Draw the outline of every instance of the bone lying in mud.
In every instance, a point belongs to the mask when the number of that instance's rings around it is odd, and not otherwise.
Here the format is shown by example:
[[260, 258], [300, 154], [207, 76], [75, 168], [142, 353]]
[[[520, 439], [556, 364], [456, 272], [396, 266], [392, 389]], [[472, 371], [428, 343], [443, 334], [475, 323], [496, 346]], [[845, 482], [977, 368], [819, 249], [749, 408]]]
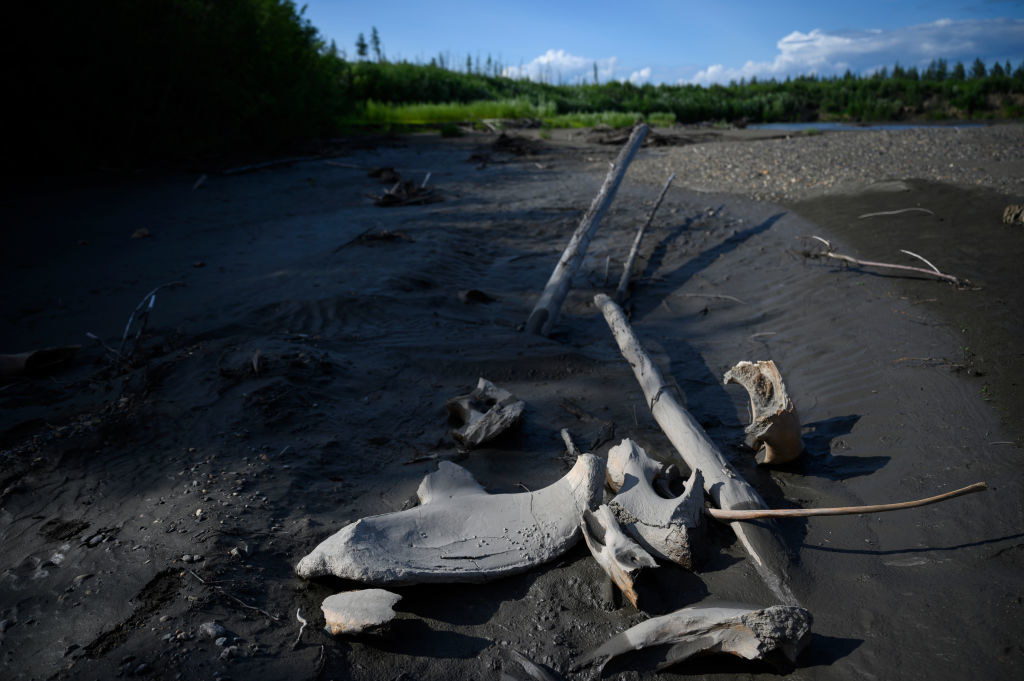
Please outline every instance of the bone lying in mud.
[[458, 441], [461, 446], [467, 449], [475, 447], [500, 435], [520, 420], [526, 403], [518, 399], [507, 390], [499, 388], [489, 381], [481, 377], [476, 388], [469, 394], [453, 398], [447, 402], [446, 407], [451, 415], [462, 422], [462, 426], [451, 431], [452, 437]]
[[324, 600], [321, 607], [326, 621], [326, 630], [333, 635], [346, 634], [354, 634], [375, 629], [392, 620], [395, 616], [393, 606], [400, 600], [401, 596], [382, 589], [367, 589], [344, 592], [330, 596]]
[[773, 606], [763, 609], [734, 606], [688, 607], [670, 614], [649, 619], [615, 636], [597, 648], [584, 655], [576, 665], [576, 669], [597, 662], [601, 669], [610, 659], [631, 651], [656, 647], [664, 648], [657, 668], [662, 669], [699, 654], [720, 652], [732, 654], [747, 660], [769, 659], [776, 653], [793, 662], [809, 641], [813, 617], [806, 609], [794, 606]]
[[598, 505], [602, 494], [603, 464], [593, 454], [583, 454], [564, 477], [548, 487], [529, 493], [487, 494], [466, 469], [449, 462], [442, 462], [437, 472], [427, 475], [417, 491], [422, 505], [404, 511], [368, 517], [352, 523], [324, 541], [298, 563], [296, 573], [305, 578], [332, 575], [378, 585], [459, 582], [482, 582], [521, 572], [560, 556], [579, 540], [579, 514]]
[[627, 438], [609, 450], [606, 476], [610, 486], [618, 492], [609, 505], [624, 528], [646, 549], [656, 557], [675, 562], [692, 570], [704, 528], [703, 499], [703, 475], [695, 469], [686, 484], [682, 494], [675, 498], [664, 498], [655, 491], [653, 483], [661, 468], [660, 464], [649, 457], [643, 449]]
[[582, 515], [581, 527], [585, 541], [595, 559], [633, 605], [636, 608], [638, 596], [634, 587], [634, 577], [644, 567], [657, 567], [656, 560], [641, 547], [623, 533], [609, 506], [603, 504], [594, 512], [587, 510]]
[[745, 430], [751, 438], [751, 443], [755, 448], [764, 447], [756, 456], [758, 464], [782, 464], [796, 459], [803, 451], [800, 420], [794, 405], [788, 395], [782, 378], [773, 360], [755, 362], [741, 361], [724, 374], [724, 382], [740, 384], [749, 394], [752, 412], [752, 420]]

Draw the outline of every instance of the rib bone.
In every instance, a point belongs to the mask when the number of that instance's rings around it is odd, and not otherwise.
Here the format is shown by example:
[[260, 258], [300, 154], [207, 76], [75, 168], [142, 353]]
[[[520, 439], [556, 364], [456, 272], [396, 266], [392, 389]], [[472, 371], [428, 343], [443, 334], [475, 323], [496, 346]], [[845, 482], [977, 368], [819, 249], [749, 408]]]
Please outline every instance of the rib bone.
[[689, 569], [694, 567], [697, 550], [705, 528], [703, 509], [703, 478], [699, 470], [694, 470], [686, 483], [684, 491], [678, 498], [668, 499], [657, 494], [652, 485], [661, 468], [659, 463], [648, 456], [642, 448], [628, 438], [608, 451], [607, 479], [618, 493], [609, 504], [622, 526], [646, 549], [656, 557], [675, 562]]
[[512, 393], [496, 386], [488, 380], [480, 377], [476, 388], [471, 393], [450, 399], [446, 404], [449, 413], [461, 421], [464, 425], [451, 431], [451, 435], [466, 449], [470, 449], [498, 436], [520, 420], [526, 403], [516, 398]]
[[737, 383], [747, 390], [751, 401], [752, 421], [745, 429], [755, 447], [765, 446], [756, 456], [758, 464], [782, 464], [796, 459], [803, 451], [800, 420], [794, 405], [788, 395], [782, 378], [773, 360], [754, 362], [742, 361], [738, 363], [724, 375], [724, 383]]
[[595, 508], [601, 501], [603, 469], [599, 458], [585, 453], [564, 477], [548, 487], [530, 493], [488, 494], [462, 466], [442, 461], [437, 472], [426, 475], [417, 493], [423, 504], [407, 510], [364, 518], [343, 528], [324, 541], [298, 563], [295, 573], [304, 578], [331, 575], [377, 585], [425, 583], [482, 582], [521, 572], [560, 556], [579, 540], [579, 517], [583, 510]]
[[611, 659], [627, 652], [658, 646], [667, 646], [657, 668], [662, 669], [702, 653], [729, 653], [748, 660], [760, 660], [778, 651], [792, 663], [809, 641], [812, 617], [808, 610], [795, 606], [773, 606], [763, 609], [739, 606], [686, 607], [673, 613], [649, 619], [615, 636], [597, 648], [584, 655], [576, 665], [577, 669], [595, 662], [602, 668]]
[[644, 567], [658, 567], [655, 559], [642, 548], [624, 534], [610, 508], [606, 505], [602, 505], [594, 512], [587, 510], [582, 513], [581, 527], [585, 541], [595, 559], [620, 589], [633, 606], [637, 607], [638, 595], [634, 587], [634, 576]]

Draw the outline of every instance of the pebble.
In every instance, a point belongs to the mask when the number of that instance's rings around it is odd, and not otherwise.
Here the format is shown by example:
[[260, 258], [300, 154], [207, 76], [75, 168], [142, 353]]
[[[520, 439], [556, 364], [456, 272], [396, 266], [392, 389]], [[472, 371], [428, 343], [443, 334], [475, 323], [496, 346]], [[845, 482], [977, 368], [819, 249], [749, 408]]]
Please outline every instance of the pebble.
[[229, 633], [225, 627], [216, 621], [211, 621], [200, 624], [199, 631], [202, 636], [206, 638], [215, 639], [227, 636]]

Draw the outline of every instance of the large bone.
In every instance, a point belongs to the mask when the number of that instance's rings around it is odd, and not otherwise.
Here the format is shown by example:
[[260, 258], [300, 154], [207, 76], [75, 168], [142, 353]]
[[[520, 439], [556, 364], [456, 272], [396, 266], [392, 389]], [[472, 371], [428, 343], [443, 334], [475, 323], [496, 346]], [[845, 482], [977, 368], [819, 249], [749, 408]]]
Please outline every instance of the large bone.
[[729, 653], [748, 660], [762, 660], [776, 651], [793, 663], [809, 641], [813, 618], [807, 610], [794, 606], [773, 606], [763, 609], [730, 606], [706, 607], [687, 607], [667, 615], [649, 619], [615, 636], [597, 648], [585, 654], [577, 663], [576, 669], [598, 661], [600, 669], [611, 659], [628, 652], [658, 646], [666, 647], [657, 666], [662, 669], [702, 653]]
[[[690, 470], [700, 470], [704, 477], [704, 488], [717, 507], [725, 509], [764, 509], [766, 505], [758, 493], [738, 475], [693, 417], [678, 402], [634, 334], [620, 307], [604, 294], [599, 294], [594, 298], [596, 306], [602, 311], [623, 356], [631, 366], [654, 417]], [[731, 527], [768, 586], [783, 603], [796, 604], [796, 599], [785, 582], [785, 574], [792, 564], [770, 520], [759, 524], [732, 522]]]
[[749, 395], [752, 413], [752, 421], [745, 429], [755, 448], [764, 447], [755, 457], [758, 464], [783, 464], [796, 459], [803, 451], [800, 420], [794, 405], [788, 394], [780, 373], [772, 360], [755, 362], [741, 361], [724, 374], [724, 383], [737, 383], [744, 387]]
[[451, 431], [451, 435], [467, 450], [479, 445], [500, 435], [519, 421], [525, 407], [525, 402], [517, 398], [507, 390], [498, 387], [486, 379], [480, 377], [476, 388], [471, 393], [453, 398], [445, 404], [451, 415], [462, 421], [463, 425]]
[[323, 602], [321, 607], [324, 614], [327, 631], [333, 635], [360, 633], [378, 628], [395, 618], [393, 606], [401, 599], [400, 595], [381, 589], [365, 589], [344, 592], [327, 597]]
[[642, 448], [628, 438], [609, 450], [606, 475], [609, 485], [618, 492], [609, 504], [621, 524], [646, 549], [659, 558], [677, 563], [689, 569], [693, 569], [705, 526], [703, 510], [703, 477], [698, 469], [693, 470], [682, 494], [674, 499], [663, 498], [654, 490], [653, 483], [661, 468], [660, 464], [648, 456]]
[[648, 130], [648, 125], [640, 124], [634, 128], [630, 137], [610, 168], [603, 183], [570, 239], [526, 323], [526, 332], [548, 336], [559, 317], [561, 308], [571, 286], [572, 279], [582, 262], [592, 237], [612, 202], [630, 163], [639, 149]]
[[482, 582], [521, 572], [560, 556], [579, 540], [579, 515], [600, 503], [604, 472], [602, 462], [592, 454], [582, 454], [564, 477], [548, 487], [529, 493], [487, 494], [466, 469], [450, 462], [441, 462], [438, 471], [426, 476], [417, 491], [422, 504], [408, 510], [367, 517], [348, 525], [319, 545], [296, 565], [296, 574], [308, 578], [331, 575], [377, 585], [460, 582]]
[[595, 559], [633, 605], [637, 607], [638, 595], [634, 586], [634, 578], [641, 568], [657, 566], [656, 560], [641, 547], [623, 533], [609, 506], [603, 504], [594, 512], [587, 510], [582, 513], [581, 527], [585, 541]]

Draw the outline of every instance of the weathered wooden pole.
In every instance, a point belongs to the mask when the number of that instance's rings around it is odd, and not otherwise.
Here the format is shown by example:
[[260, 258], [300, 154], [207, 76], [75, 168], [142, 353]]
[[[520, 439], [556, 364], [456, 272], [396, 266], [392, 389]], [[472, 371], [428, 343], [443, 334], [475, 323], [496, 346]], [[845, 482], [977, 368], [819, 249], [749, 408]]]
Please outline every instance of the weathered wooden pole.
[[612, 202], [630, 163], [640, 147], [648, 129], [647, 124], [639, 124], [633, 130], [631, 136], [613, 163], [601, 187], [564, 250], [526, 324], [526, 330], [533, 334], [548, 335], [558, 319], [561, 307], [571, 286], [572, 278], [579, 268], [585, 255], [591, 239]]
[[[594, 299], [597, 307], [602, 311], [623, 356], [631, 366], [654, 417], [688, 467], [702, 471], [704, 488], [718, 508], [732, 510], [765, 509], [766, 505], [761, 497], [731, 466], [698, 423], [670, 392], [659, 371], [639, 342], [619, 306], [605, 294], [597, 294]], [[758, 572], [769, 588], [786, 605], [799, 605], [787, 584], [785, 575], [792, 562], [771, 521], [749, 523], [734, 521], [730, 526], [753, 561]]]
[[631, 250], [624, 265], [624, 269], [619, 282], [615, 295], [615, 299], [620, 305], [625, 298], [632, 270], [639, 248], [642, 239], [646, 231], [652, 223], [656, 213], [662, 202], [675, 176], [673, 172], [668, 178], [651, 210], [645, 223], [639, 228], [632, 244]]

